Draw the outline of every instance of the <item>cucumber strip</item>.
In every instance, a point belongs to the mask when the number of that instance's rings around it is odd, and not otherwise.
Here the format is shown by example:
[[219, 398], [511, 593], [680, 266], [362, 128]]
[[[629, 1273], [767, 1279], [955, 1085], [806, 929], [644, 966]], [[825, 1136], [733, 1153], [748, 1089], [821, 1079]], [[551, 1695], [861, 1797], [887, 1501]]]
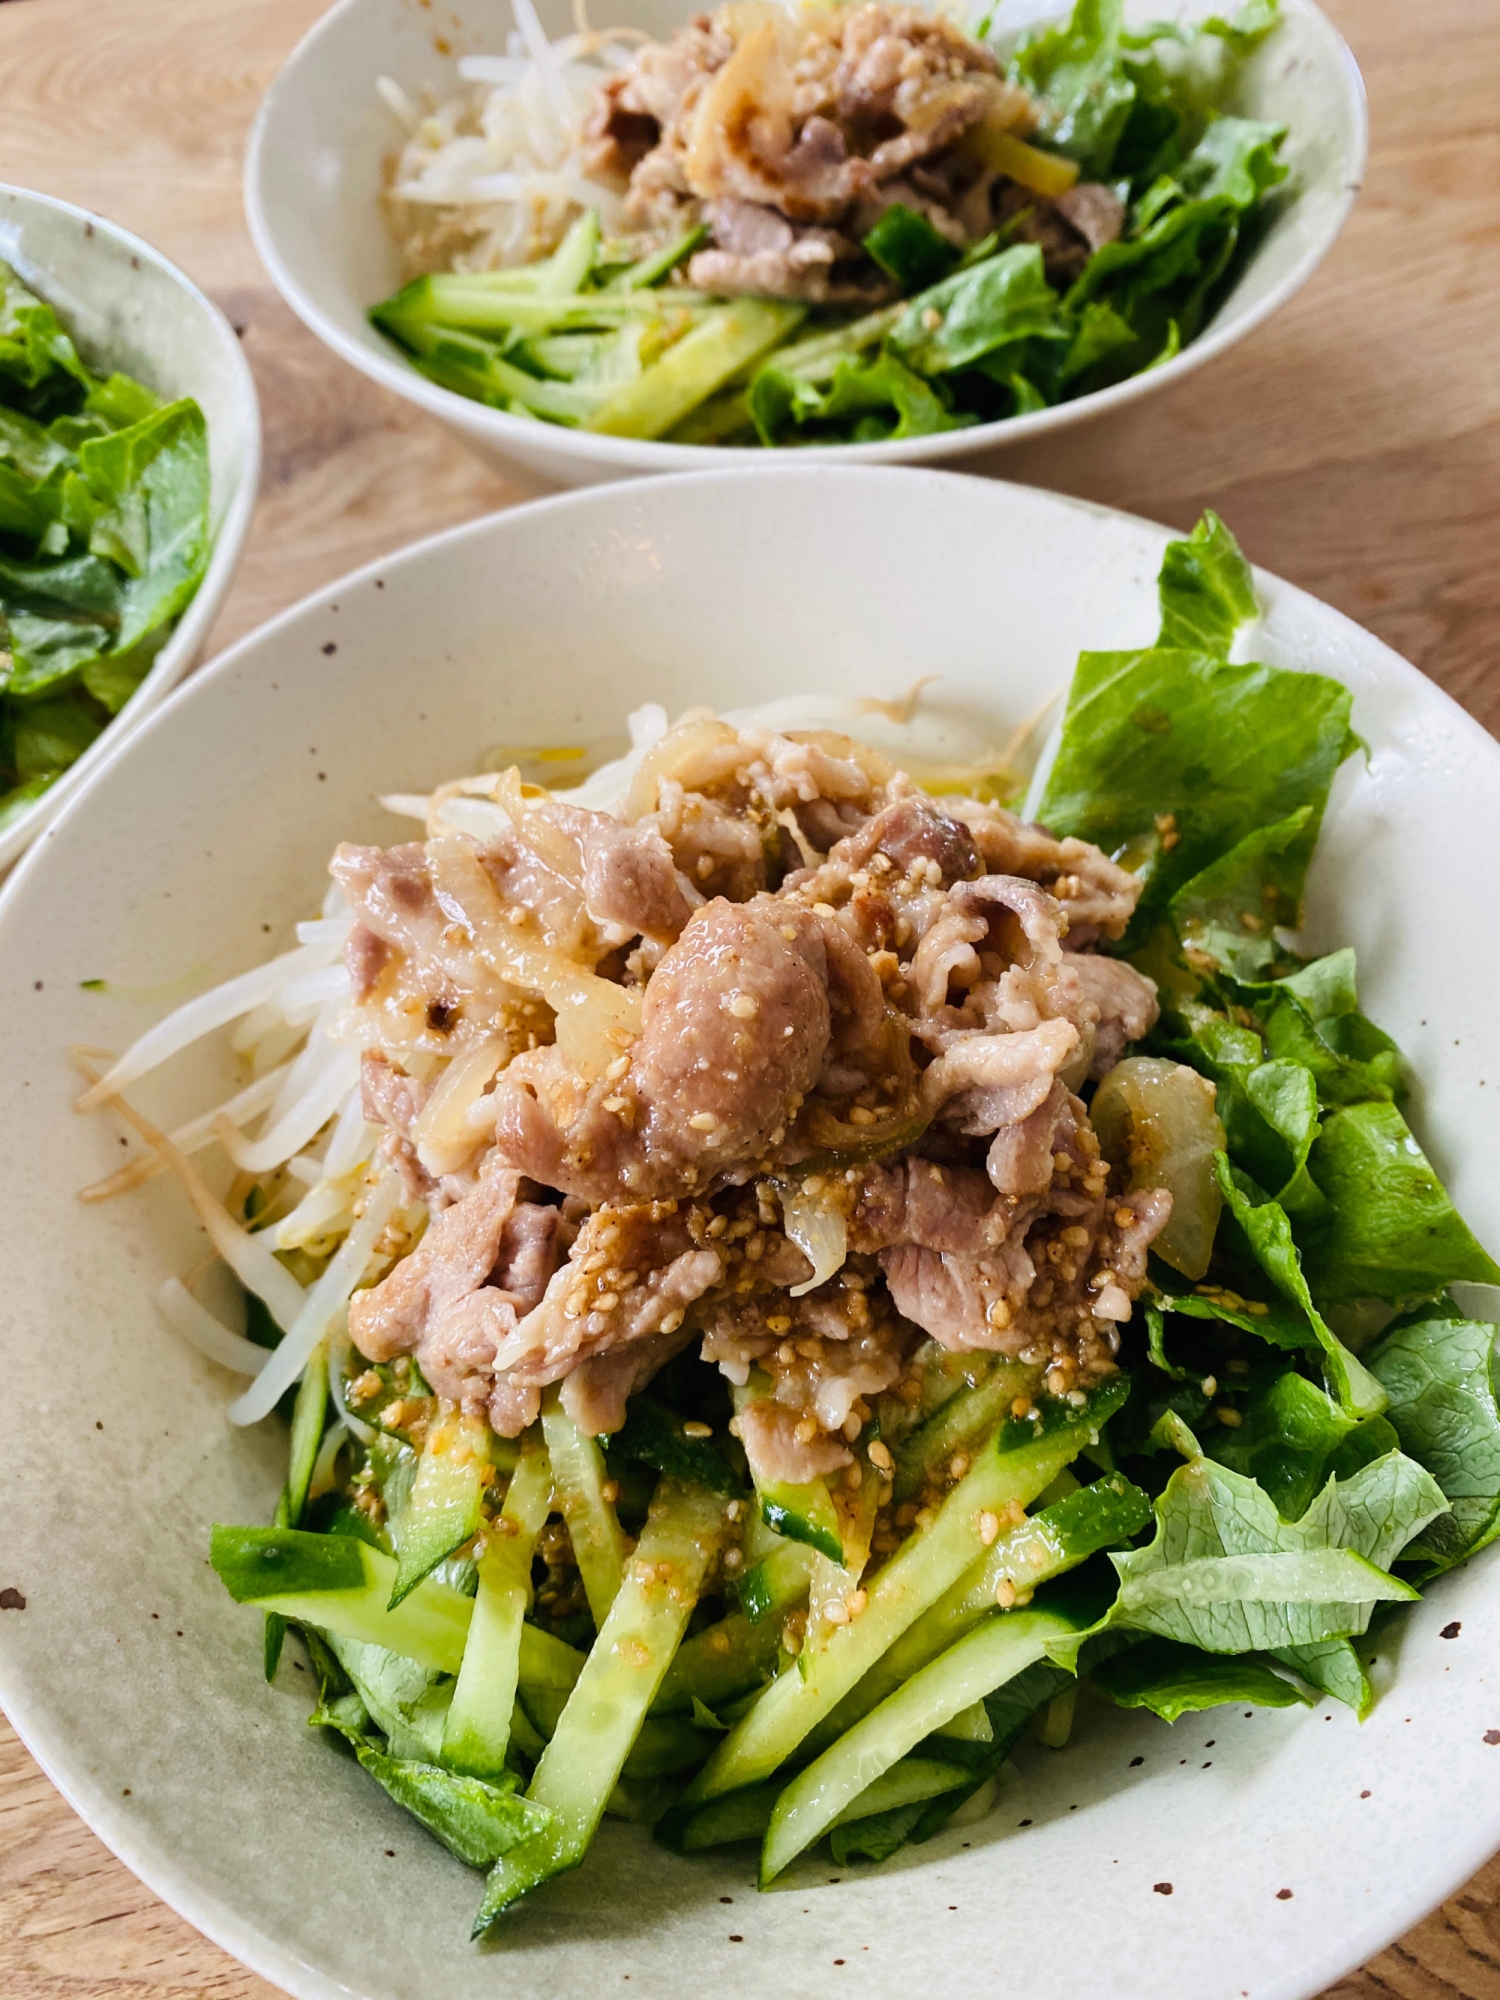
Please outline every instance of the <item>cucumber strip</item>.
[[464, 1655], [444, 1735], [444, 1758], [453, 1768], [481, 1778], [497, 1776], [505, 1769], [511, 1718], [515, 1703], [525, 1616], [531, 1600], [531, 1560], [551, 1506], [552, 1476], [548, 1453], [538, 1438], [526, 1444], [507, 1491], [502, 1512], [478, 1560], [478, 1585]]
[[738, 1588], [741, 1610], [753, 1625], [776, 1612], [785, 1612], [801, 1602], [808, 1593], [815, 1552], [802, 1544], [780, 1541], [745, 1574]]
[[843, 1825], [909, 1804], [922, 1803], [945, 1794], [965, 1784], [969, 1774], [963, 1766], [933, 1757], [907, 1755], [882, 1772], [841, 1811], [829, 1825]]
[[[624, 1777], [639, 1779], [658, 1777], [698, 1766], [705, 1760], [710, 1743], [709, 1735], [682, 1716], [646, 1716], [622, 1768]], [[527, 1688], [521, 1696], [522, 1707], [539, 1735], [548, 1742], [555, 1735], [570, 1696], [569, 1690]]]
[[434, 1567], [473, 1538], [479, 1527], [486, 1453], [487, 1425], [446, 1405], [431, 1425], [424, 1440], [410, 1494], [391, 1526], [398, 1553], [398, 1567], [389, 1606], [394, 1609]]
[[597, 210], [589, 209], [575, 219], [557, 248], [541, 267], [538, 276], [537, 290], [539, 295], [550, 297], [577, 293], [593, 268], [600, 241], [600, 224]]
[[653, 439], [669, 430], [742, 368], [784, 340], [806, 315], [806, 307], [754, 298], [742, 298], [711, 312], [585, 422], [584, 427], [597, 433]]
[[553, 1737], [539, 1761], [527, 1796], [555, 1815], [547, 1832], [501, 1858], [491, 1875], [474, 1927], [482, 1934], [521, 1894], [582, 1860], [646, 1714], [666, 1672], [723, 1535], [726, 1503], [720, 1495], [662, 1478], [637, 1549]]
[[698, 1806], [674, 1806], [659, 1820], [653, 1831], [653, 1838], [669, 1851], [682, 1855], [730, 1843], [762, 1839], [770, 1823], [780, 1787], [773, 1783], [730, 1793]]
[[629, 1549], [611, 1502], [603, 1496], [607, 1475], [603, 1454], [597, 1442], [581, 1433], [563, 1411], [555, 1387], [544, 1400], [541, 1422], [552, 1466], [556, 1498], [568, 1530], [595, 1626], [601, 1630], [618, 1591]]
[[684, 1642], [674, 1658], [652, 1707], [653, 1714], [690, 1713], [695, 1698], [710, 1709], [769, 1680], [782, 1662], [781, 1637], [783, 1620], [765, 1617], [755, 1623], [742, 1611], [733, 1613]]
[[941, 1404], [933, 1414], [899, 1445], [895, 1452], [894, 1497], [899, 1504], [916, 1494], [958, 1454], [995, 1429], [1009, 1414], [1017, 1396], [1032, 1396], [1043, 1371], [1017, 1362], [1001, 1362], [977, 1385], [964, 1388]]
[[611, 279], [605, 289], [611, 291], [640, 289], [657, 285], [706, 240], [709, 226], [700, 223], [674, 242], [631, 265]]
[[1069, 1495], [1000, 1537], [981, 1560], [928, 1609], [869, 1671], [817, 1732], [810, 1747], [820, 1751], [997, 1608], [997, 1589], [1007, 1581], [1019, 1595], [1074, 1567], [1102, 1549], [1127, 1540], [1152, 1518], [1149, 1497], [1118, 1473]]
[[1010, 1613], [998, 1612], [896, 1692], [789, 1783], [779, 1797], [762, 1849], [760, 1884], [766, 1887], [795, 1857], [824, 1833], [885, 1773], [942, 1724], [1043, 1657], [1048, 1641], [1080, 1629], [1067, 1613], [1033, 1610]]
[[914, 1534], [871, 1581], [864, 1611], [847, 1626], [835, 1628], [807, 1674], [784, 1671], [722, 1742], [685, 1795], [691, 1803], [762, 1781], [772, 1774], [915, 1620], [985, 1554], [979, 1526], [984, 1513], [1029, 1503], [1099, 1430], [1128, 1395], [1128, 1381], [1120, 1376], [1095, 1393], [1079, 1408], [1050, 1397], [1037, 1404], [1035, 1421], [1015, 1420], [1005, 1425], [942, 1504], [930, 1526]]
[[286, 1500], [287, 1527], [299, 1527], [305, 1509], [313, 1472], [322, 1442], [328, 1395], [328, 1358], [326, 1341], [320, 1341], [309, 1358], [298, 1387], [292, 1420]]
[[[433, 1670], [459, 1674], [474, 1601], [451, 1587], [426, 1578], [393, 1612], [387, 1606], [397, 1564], [384, 1553], [352, 1538], [311, 1534], [298, 1530], [214, 1527], [210, 1560], [233, 1598], [363, 1643], [378, 1645]], [[522, 1627], [519, 1671], [521, 1684], [567, 1688], [577, 1680], [585, 1657], [553, 1636], [528, 1623]]]
[[819, 1478], [803, 1484], [777, 1483], [761, 1487], [758, 1494], [763, 1523], [783, 1538], [800, 1543], [816, 1551], [832, 1563], [841, 1563], [843, 1553], [842, 1533], [838, 1515], [824, 1480]]
[[993, 1725], [983, 1702], [979, 1701], [960, 1712], [933, 1733], [939, 1736], [962, 1742], [989, 1743], [995, 1739]]

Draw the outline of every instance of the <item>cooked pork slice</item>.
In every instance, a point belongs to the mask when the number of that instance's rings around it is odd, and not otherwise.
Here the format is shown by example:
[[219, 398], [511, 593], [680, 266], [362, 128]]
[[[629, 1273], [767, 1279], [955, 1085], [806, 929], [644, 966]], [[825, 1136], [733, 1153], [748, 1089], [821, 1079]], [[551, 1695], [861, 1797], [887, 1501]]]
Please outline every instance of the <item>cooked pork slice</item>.
[[1109, 860], [1095, 845], [1072, 837], [1059, 840], [1043, 827], [1029, 824], [1003, 808], [984, 801], [948, 797], [944, 807], [968, 826], [988, 871], [1025, 877], [1045, 887], [1064, 907], [1069, 922], [1064, 939], [1068, 950], [1081, 951], [1102, 938], [1117, 939], [1124, 933], [1142, 890], [1139, 879]]
[[609, 1435], [624, 1427], [628, 1398], [647, 1386], [659, 1370], [690, 1343], [698, 1329], [686, 1322], [675, 1331], [633, 1340], [627, 1344], [591, 1355], [563, 1378], [560, 1394], [563, 1408], [572, 1421], [589, 1436]]
[[694, 253], [687, 270], [690, 284], [720, 294], [778, 297], [818, 304], [878, 305], [891, 295], [893, 288], [852, 239], [828, 227], [792, 224], [774, 208], [726, 198], [710, 204], [706, 214], [712, 231], [712, 246]]
[[343, 947], [343, 957], [349, 974], [353, 999], [359, 1004], [366, 1002], [375, 992], [382, 974], [394, 955], [390, 945], [361, 922], [355, 922]]
[[464, 1313], [464, 1356], [482, 1352], [486, 1337], [491, 1345], [516, 1322], [515, 1300], [486, 1284], [499, 1258], [507, 1224], [515, 1208], [522, 1178], [492, 1153], [473, 1193], [436, 1216], [414, 1251], [373, 1288], [355, 1293], [349, 1307], [349, 1327], [354, 1343], [369, 1360], [382, 1361], [416, 1350], [432, 1385], [455, 1402], [466, 1398], [428, 1373], [424, 1344], [458, 1313]]
[[691, 915], [670, 850], [654, 826], [629, 826], [609, 814], [548, 801], [529, 807], [521, 823], [487, 841], [480, 856], [507, 909], [520, 908], [537, 919], [544, 936], [566, 952], [591, 962], [639, 935], [664, 944], [674, 940]]
[[852, 1463], [852, 1454], [840, 1436], [823, 1431], [796, 1409], [768, 1398], [746, 1405], [732, 1421], [732, 1428], [744, 1446], [753, 1476], [759, 1484], [803, 1484]]
[[1071, 952], [1065, 957], [1061, 985], [1067, 997], [1076, 989], [1077, 1003], [1065, 996], [1061, 1009], [1073, 1019], [1086, 1039], [1093, 1036], [1088, 1075], [1100, 1079], [1120, 1060], [1127, 1044], [1140, 1039], [1154, 1026], [1160, 1014], [1155, 983], [1123, 960], [1102, 957], [1090, 952]]
[[763, 895], [743, 906], [716, 899], [698, 912], [652, 974], [644, 996], [641, 1033], [622, 1075], [583, 1087], [569, 1075], [555, 1049], [524, 1055], [503, 1072], [496, 1089], [496, 1143], [502, 1157], [543, 1183], [600, 1202], [624, 1190], [641, 1199], [686, 1195], [765, 1157], [779, 1142], [824, 1065], [833, 1025], [832, 987], [852, 1022], [869, 1000], [867, 989], [853, 978], [856, 958], [879, 997], [868, 963], [846, 940], [825, 937], [824, 919], [793, 904]]

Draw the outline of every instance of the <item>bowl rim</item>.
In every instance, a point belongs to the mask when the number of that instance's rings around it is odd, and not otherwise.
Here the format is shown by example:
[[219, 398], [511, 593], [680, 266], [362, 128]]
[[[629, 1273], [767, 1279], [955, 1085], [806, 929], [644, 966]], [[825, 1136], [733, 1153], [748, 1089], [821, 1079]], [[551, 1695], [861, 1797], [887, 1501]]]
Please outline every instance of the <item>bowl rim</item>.
[[[271, 125], [294, 76], [325, 37], [340, 32], [346, 17], [375, 4], [375, 0], [336, 0], [291, 51], [261, 101], [246, 147], [242, 187], [247, 221], [255, 247], [278, 293], [310, 331], [363, 375], [498, 451], [543, 443], [559, 456], [608, 468], [604, 476], [729, 467], [755, 461], [763, 448], [756, 446], [691, 445], [611, 437], [497, 411], [442, 387], [346, 332], [303, 290], [280, 251], [274, 206], [266, 200], [263, 180]], [[1169, 360], [1107, 388], [1056, 406], [955, 431], [901, 440], [798, 447], [800, 462], [873, 465], [930, 464], [1028, 440], [1106, 414], [1182, 379], [1258, 328], [1298, 292], [1328, 256], [1362, 187], [1369, 151], [1368, 105], [1362, 74], [1346, 39], [1314, 0], [1282, 0], [1288, 9], [1309, 20], [1328, 42], [1353, 126], [1347, 177], [1323, 229], [1275, 288], [1230, 323], [1211, 327]]]
[[[78, 1816], [153, 1893], [244, 1965], [301, 2000], [358, 2000], [337, 1973], [307, 1963], [227, 1902], [181, 1876], [171, 1846], [137, 1821], [131, 1809], [68, 1761], [65, 1732], [49, 1716], [28, 1714], [27, 1698], [7, 1691], [4, 1652], [0, 1649], [0, 1698], [19, 1739]], [[508, 531], [506, 523], [528, 524], [537, 515], [632, 504], [643, 489], [679, 488], [699, 475], [678, 473], [633, 481], [627, 494], [607, 485], [568, 490], [461, 522], [375, 559], [305, 595], [231, 644], [154, 711], [143, 728], [116, 746], [65, 807], [69, 818], [86, 813], [103, 770], [259, 649], [366, 581], [421, 567], [447, 547]], [[1265, 2000], [1308, 2000], [1390, 1943], [1440, 1904], [1490, 1859], [1500, 1838], [1499, 1801], [1488, 1815], [1457, 1829], [1439, 1864], [1428, 1860], [1387, 1883], [1380, 1903], [1339, 1931], [1338, 1940], [1266, 1985]], [[1258, 567], [1253, 572], [1262, 592], [1270, 585], [1281, 603], [1304, 602], [1354, 635], [1386, 676], [1438, 705], [1500, 764], [1500, 742], [1449, 694], [1365, 627], [1302, 588]], [[1006, 479], [981, 482], [939, 467], [902, 470], [899, 486], [1010, 490], [1056, 514], [1101, 517], [1172, 538], [1178, 530], [1118, 508]], [[709, 475], [720, 488], [816, 482], [827, 488], [889, 482], [891, 474], [866, 466], [805, 465], [800, 459], [717, 468]], [[0, 886], [0, 936], [33, 875], [47, 865], [43, 843]]]
[[0, 182], [0, 203], [30, 205], [85, 224], [92, 233], [104, 235], [169, 278], [195, 304], [218, 341], [241, 413], [244, 432], [244, 463], [213, 538], [209, 563], [194, 595], [138, 688], [83, 753], [0, 839], [0, 872], [25, 851], [87, 782], [92, 772], [126, 739], [184, 677], [197, 660], [242, 560], [257, 501], [263, 450], [261, 413], [254, 378], [240, 340], [226, 315], [178, 265], [144, 239], [87, 207], [10, 183]]

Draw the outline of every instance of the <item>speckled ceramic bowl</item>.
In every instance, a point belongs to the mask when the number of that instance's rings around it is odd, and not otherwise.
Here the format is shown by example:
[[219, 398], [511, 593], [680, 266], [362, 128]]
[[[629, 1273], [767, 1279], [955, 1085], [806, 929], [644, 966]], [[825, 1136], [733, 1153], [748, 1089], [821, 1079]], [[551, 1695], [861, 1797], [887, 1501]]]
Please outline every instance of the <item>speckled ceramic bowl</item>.
[[204, 580], [128, 704], [77, 761], [15, 824], [0, 833], [0, 871], [26, 848], [97, 767], [186, 674], [199, 656], [242, 557], [255, 502], [260, 463], [260, 417], [251, 372], [229, 321], [180, 270], [142, 240], [70, 202], [0, 185], [0, 258], [56, 309], [92, 367], [131, 374], [166, 399], [193, 395], [204, 411], [209, 437], [213, 550]]
[[[189, 1919], [299, 2000], [807, 1999], [984, 1994], [1035, 2000], [1306, 2000], [1413, 1922], [1500, 1845], [1500, 1548], [1440, 1582], [1389, 1641], [1375, 1713], [1218, 1710], [1176, 1724], [1088, 1704], [1066, 1752], [1023, 1746], [990, 1818], [835, 1883], [812, 1862], [760, 1897], [746, 1849], [677, 1861], [634, 1828], [608, 1821], [584, 1867], [542, 1891], [477, 1952], [466, 1940], [481, 1885], [305, 1724], [312, 1691], [289, 1653], [274, 1687], [261, 1680], [259, 1619], [229, 1602], [205, 1561], [209, 1522], [269, 1519], [284, 1468], [285, 1432], [229, 1427], [230, 1379], [173, 1340], [149, 1300], [162, 1276], [192, 1267], [206, 1247], [183, 1202], [161, 1181], [109, 1208], [80, 1209], [73, 1192], [122, 1157], [115, 1125], [73, 1116], [69, 1043], [122, 1045], [184, 994], [259, 961], [316, 902], [337, 840], [404, 838], [374, 798], [473, 768], [488, 745], [598, 740], [639, 702], [745, 704], [811, 687], [888, 695], [935, 671], [939, 701], [1004, 729], [1065, 683], [1079, 647], [1145, 644], [1156, 628], [1154, 584], [1165, 531], [1054, 496], [947, 475], [777, 466], [595, 490], [468, 525], [349, 578], [238, 645], [166, 704], [70, 804], [0, 898], [0, 1271], [0, 1367], [8, 1415], [0, 1471], [0, 1587], [25, 1596], [25, 1611], [0, 1609], [0, 1698], [47, 1771], [114, 1851]], [[1500, 851], [1500, 749], [1443, 695], [1370, 636], [1296, 590], [1265, 576], [1261, 657], [1342, 677], [1372, 754], [1340, 772], [1311, 889], [1313, 942], [1358, 947], [1365, 1005], [1402, 1042], [1421, 1080], [1417, 1128], [1481, 1236], [1500, 1242], [1500, 1154], [1488, 1138], [1500, 1076], [1499, 949], [1454, 858]], [[148, 1111], [181, 1118], [227, 1065], [212, 1049], [140, 1094]], [[102, 975], [124, 996], [80, 990]]]
[[[754, 448], [693, 446], [613, 437], [559, 427], [491, 409], [429, 382], [366, 322], [366, 309], [392, 292], [404, 275], [379, 202], [383, 158], [399, 135], [376, 93], [376, 79], [389, 74], [416, 96], [424, 84], [451, 96], [462, 53], [500, 50], [511, 21], [503, 0], [339, 0], [298, 45], [268, 94], [250, 140], [245, 176], [247, 218], [267, 271], [289, 305], [317, 336], [362, 373], [439, 418], [483, 457], [529, 482], [574, 485], [644, 473], [710, 469], [760, 458]], [[1270, 225], [1204, 332], [1174, 359], [1111, 388], [1035, 413], [939, 435], [855, 445], [798, 446], [798, 459], [867, 464], [928, 463], [973, 458], [1080, 422], [1162, 389], [1235, 345], [1294, 295], [1331, 249], [1358, 191], [1368, 144], [1364, 92], [1353, 57], [1337, 31], [1310, 0], [1282, 0], [1283, 24], [1245, 67], [1238, 101], [1245, 115], [1285, 124], [1291, 179], [1273, 200]], [[695, 10], [686, 0], [612, 0], [596, 19], [667, 35]], [[1136, 22], [1224, 13], [1219, 0], [1125, 0]], [[569, 0], [536, 0], [549, 34], [567, 33], [573, 18]], [[1002, 21], [1061, 11], [1055, 2], [998, 9]]]

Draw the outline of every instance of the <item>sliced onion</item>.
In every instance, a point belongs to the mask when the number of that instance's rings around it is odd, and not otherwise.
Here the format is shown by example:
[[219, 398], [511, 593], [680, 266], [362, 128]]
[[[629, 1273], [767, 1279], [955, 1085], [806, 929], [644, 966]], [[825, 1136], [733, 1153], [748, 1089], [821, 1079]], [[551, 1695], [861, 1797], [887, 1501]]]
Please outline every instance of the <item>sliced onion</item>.
[[331, 951], [327, 944], [302, 945], [215, 988], [178, 1009], [139, 1038], [114, 1065], [85, 1092], [78, 1105], [80, 1111], [92, 1110], [198, 1039], [264, 1003], [296, 977], [326, 965]]
[[313, 1352], [358, 1285], [375, 1246], [400, 1200], [400, 1185], [394, 1174], [385, 1174], [369, 1195], [365, 1211], [346, 1237], [336, 1254], [305, 1298], [300, 1312], [257, 1379], [229, 1409], [230, 1420], [239, 1426], [257, 1422], [271, 1412], [282, 1394], [298, 1380]]
[[813, 1275], [802, 1283], [788, 1288], [791, 1296], [800, 1297], [822, 1284], [839, 1270], [847, 1257], [848, 1243], [847, 1219], [843, 1209], [832, 1200], [825, 1189], [810, 1195], [801, 1184], [782, 1192], [783, 1226], [787, 1237], [807, 1256], [813, 1267]]
[[1172, 1194], [1172, 1216], [1151, 1247], [1162, 1259], [1191, 1280], [1201, 1280], [1207, 1272], [1222, 1203], [1212, 1155], [1226, 1146], [1224, 1129], [1214, 1109], [1215, 1086], [1189, 1067], [1159, 1058], [1130, 1057], [1115, 1066], [1101, 1082], [1090, 1107], [1090, 1116], [1106, 1159], [1127, 1173], [1129, 1189], [1164, 1188]]
[[168, 1278], [155, 1295], [158, 1309], [173, 1331], [210, 1360], [238, 1374], [256, 1376], [269, 1358], [269, 1351], [228, 1328], [193, 1297], [178, 1278]]
[[434, 1178], [455, 1171], [473, 1154], [477, 1136], [468, 1121], [468, 1112], [502, 1065], [509, 1046], [505, 1036], [486, 1037], [453, 1057], [410, 1132], [422, 1165]]

